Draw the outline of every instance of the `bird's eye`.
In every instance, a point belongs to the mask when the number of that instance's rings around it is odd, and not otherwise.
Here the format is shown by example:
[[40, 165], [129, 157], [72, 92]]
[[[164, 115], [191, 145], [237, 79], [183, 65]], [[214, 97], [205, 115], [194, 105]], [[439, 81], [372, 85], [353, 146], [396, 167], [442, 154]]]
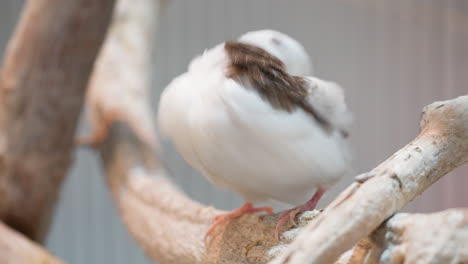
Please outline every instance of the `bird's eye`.
[[273, 37], [271, 40], [271, 41], [274, 45], [279, 46], [282, 44], [281, 40], [280, 40], [277, 38]]

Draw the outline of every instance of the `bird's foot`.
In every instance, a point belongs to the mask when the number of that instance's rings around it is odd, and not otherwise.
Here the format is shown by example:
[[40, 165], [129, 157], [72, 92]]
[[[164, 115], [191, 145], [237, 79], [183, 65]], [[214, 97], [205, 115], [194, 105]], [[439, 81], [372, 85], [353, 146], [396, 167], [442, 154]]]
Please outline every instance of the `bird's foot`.
[[289, 221], [291, 221], [295, 227], [297, 225], [295, 221], [296, 216], [300, 213], [304, 212], [305, 211], [309, 211], [314, 210], [318, 202], [324, 193], [323, 189], [319, 188], [314, 195], [309, 201], [304, 204], [285, 211], [280, 214], [279, 217], [277, 224], [275, 228], [275, 235], [278, 241], [279, 239], [281, 230], [285, 223]]
[[270, 207], [253, 207], [253, 206], [250, 202], [246, 202], [239, 208], [238, 208], [226, 213], [218, 215], [214, 217], [210, 226], [206, 234], [205, 235], [205, 242], [207, 242], [212, 235], [215, 230], [218, 226], [230, 221], [243, 215], [246, 214], [261, 212], [264, 212], [268, 214], [272, 214], [274, 210]]

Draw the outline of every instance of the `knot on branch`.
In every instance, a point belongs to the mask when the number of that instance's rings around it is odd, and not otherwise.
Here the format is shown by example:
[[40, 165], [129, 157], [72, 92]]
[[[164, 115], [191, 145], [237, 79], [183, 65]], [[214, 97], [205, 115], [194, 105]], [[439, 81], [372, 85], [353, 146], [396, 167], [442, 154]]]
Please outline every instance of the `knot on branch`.
[[421, 132], [426, 131], [433, 131], [444, 136], [453, 135], [465, 141], [465, 144], [468, 140], [468, 96], [461, 96], [451, 100], [434, 102], [423, 109], [420, 125]]

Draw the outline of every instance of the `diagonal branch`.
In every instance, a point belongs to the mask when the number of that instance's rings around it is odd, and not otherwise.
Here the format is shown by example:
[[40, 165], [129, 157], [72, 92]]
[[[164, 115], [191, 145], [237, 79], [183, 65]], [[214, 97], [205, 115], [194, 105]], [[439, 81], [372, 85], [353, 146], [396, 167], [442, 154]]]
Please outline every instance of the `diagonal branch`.
[[358, 177], [358, 182], [353, 184], [336, 198], [316, 220], [311, 222], [290, 246], [276, 259], [270, 263], [331, 263], [336, 260], [339, 255], [377, 228], [382, 222], [400, 209], [445, 174], [464, 163], [468, 160], [468, 96], [462, 96], [455, 99], [431, 104], [424, 109], [421, 124], [421, 132], [417, 138], [372, 171]]
[[104, 38], [113, 8], [113, 0], [30, 0], [26, 4], [15, 32], [8, 46], [0, 78], [0, 219], [13, 228], [35, 240], [42, 241], [46, 233], [59, 189], [70, 164], [73, 147], [73, 137], [80, 112], [87, 82], [97, 53]]

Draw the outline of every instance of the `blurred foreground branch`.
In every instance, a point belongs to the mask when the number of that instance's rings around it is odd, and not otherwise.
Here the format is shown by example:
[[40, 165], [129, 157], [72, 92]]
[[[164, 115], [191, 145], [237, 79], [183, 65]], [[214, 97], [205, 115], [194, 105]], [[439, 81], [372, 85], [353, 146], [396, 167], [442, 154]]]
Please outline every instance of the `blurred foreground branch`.
[[93, 64], [107, 29], [113, 9], [113, 0], [31, 0], [26, 3], [14, 34], [7, 48], [0, 77], [0, 220], [33, 240], [42, 241], [46, 235], [57, 196], [62, 182], [71, 162], [72, 152], [74, 148], [73, 139], [85, 92], [86, 85], [92, 70]]
[[63, 263], [63, 262], [50, 255], [47, 251], [34, 242], [31, 241], [18, 232], [14, 231], [7, 226], [0, 222], [0, 263], [5, 264], [59, 264]]

